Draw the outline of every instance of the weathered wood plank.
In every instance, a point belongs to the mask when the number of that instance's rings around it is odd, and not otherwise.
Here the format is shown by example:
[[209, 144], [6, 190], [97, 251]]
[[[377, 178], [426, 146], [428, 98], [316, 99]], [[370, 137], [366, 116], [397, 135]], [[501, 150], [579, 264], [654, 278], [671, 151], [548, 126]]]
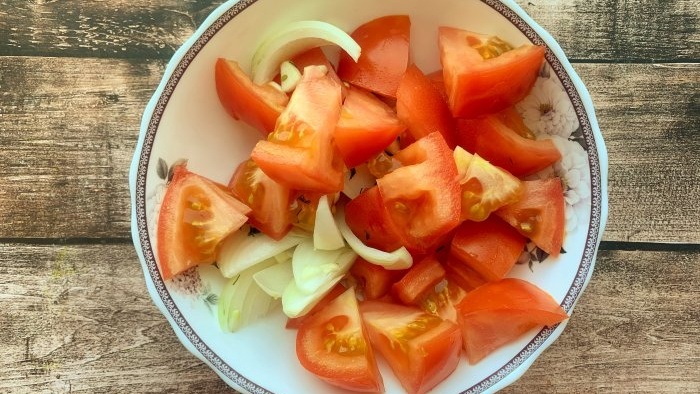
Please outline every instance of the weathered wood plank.
[[[129, 203], [127, 173], [140, 122], [140, 114], [163, 73], [164, 61], [99, 59], [0, 57], [0, 153], [0, 238], [129, 238]], [[610, 156], [610, 216], [605, 239], [611, 241], [653, 242], [658, 241], [700, 243], [700, 209], [695, 202], [700, 198], [700, 166], [695, 165], [700, 152], [700, 64], [677, 65], [577, 64], [576, 68], [591, 91]], [[66, 201], [76, 202], [66, 207]]]
[[[29, 246], [3, 243], [0, 247], [0, 349], [0, 392], [26, 393], [99, 392], [121, 393], [138, 392], [166, 392], [191, 393], [230, 392], [217, 376], [181, 346], [165, 320], [150, 301], [133, 248], [129, 245]], [[507, 393], [530, 392], [544, 393], [625, 392], [673, 393], [696, 392], [700, 384], [700, 317], [697, 301], [700, 293], [696, 285], [700, 279], [700, 252], [658, 252], [602, 251], [592, 281], [577, 306], [571, 322], [561, 337]]]
[[[101, 2], [72, 0], [31, 2], [16, 0], [0, 1], [0, 55], [23, 55], [132, 58], [136, 57], [169, 58], [213, 9], [224, 1], [192, 0], [188, 1], [150, 0]], [[650, 1], [631, 5], [626, 1], [610, 0], [517, 0], [517, 2], [557, 39], [571, 58], [587, 61], [645, 62], [655, 61], [688, 61], [700, 59], [700, 7], [695, 0]]]

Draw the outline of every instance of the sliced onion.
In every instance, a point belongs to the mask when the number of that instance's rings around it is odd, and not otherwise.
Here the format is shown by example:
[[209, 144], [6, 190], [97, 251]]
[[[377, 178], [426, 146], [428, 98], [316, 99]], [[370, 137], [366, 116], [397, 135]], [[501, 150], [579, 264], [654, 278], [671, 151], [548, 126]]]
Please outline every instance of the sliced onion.
[[366, 164], [362, 164], [346, 172], [345, 176], [343, 193], [351, 199], [356, 198], [362, 191], [372, 187], [372, 186], [376, 185], [376, 179], [369, 171]]
[[343, 237], [338, 228], [331, 210], [331, 204], [326, 194], [319, 199], [318, 207], [316, 212], [313, 236], [313, 245], [316, 249], [323, 250], [335, 250], [344, 247], [345, 243]]
[[273, 305], [273, 298], [261, 289], [255, 282], [253, 278], [254, 274], [259, 271], [275, 264], [274, 259], [269, 259], [255, 266], [243, 271], [238, 275], [230, 279], [225, 285], [219, 298], [218, 309], [218, 318], [220, 326], [223, 331], [233, 332], [267, 314]]
[[273, 79], [281, 63], [292, 58], [296, 55], [312, 48], [327, 45], [337, 45], [350, 55], [356, 62], [362, 52], [359, 44], [343, 30], [331, 24], [320, 21], [297, 21], [289, 24], [266, 38], [256, 51], [252, 60], [252, 72], [253, 82], [257, 84], [263, 84]]
[[348, 248], [344, 248], [331, 251], [315, 250], [312, 242], [307, 241], [298, 245], [295, 249], [292, 261], [293, 273], [297, 288], [302, 292], [306, 294], [310, 294], [315, 292], [337, 277], [342, 276], [347, 272], [357, 256], [353, 250]]
[[282, 63], [280, 67], [280, 79], [281, 83], [280, 86], [283, 92], [288, 93], [293, 91], [301, 80], [302, 74], [300, 70], [291, 62], [287, 60]]
[[365, 245], [351, 230], [346, 223], [345, 216], [344, 207], [340, 206], [337, 207], [336, 222], [343, 236], [348, 244], [357, 254], [368, 262], [382, 266], [387, 269], [392, 270], [398, 270], [410, 268], [413, 262], [413, 258], [404, 246], [392, 252], [387, 252]]
[[223, 276], [231, 278], [248, 268], [263, 261], [271, 258], [295, 246], [306, 239], [310, 238], [309, 234], [303, 231], [296, 229], [291, 230], [287, 235], [277, 242], [263, 233], [251, 234], [249, 226], [244, 226], [242, 229], [228, 237], [222, 244], [218, 256], [217, 263]]
[[309, 294], [302, 292], [297, 286], [295, 281], [291, 281], [285, 290], [282, 296], [282, 303], [283, 311], [286, 316], [293, 318], [305, 315], [345, 276], [341, 275], [334, 278], [316, 291], [316, 292]]
[[278, 263], [257, 272], [252, 276], [254, 280], [260, 288], [273, 298], [277, 299], [281, 297], [288, 284], [294, 280], [291, 260], [287, 260], [286, 262]]

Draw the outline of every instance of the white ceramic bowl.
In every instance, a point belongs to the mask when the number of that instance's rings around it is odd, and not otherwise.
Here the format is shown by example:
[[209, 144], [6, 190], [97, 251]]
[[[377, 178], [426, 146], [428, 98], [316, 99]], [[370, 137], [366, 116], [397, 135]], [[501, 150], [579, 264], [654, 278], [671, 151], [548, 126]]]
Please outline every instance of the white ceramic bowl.
[[[425, 73], [438, 69], [437, 26], [446, 25], [498, 35], [514, 44], [529, 42], [547, 46], [546, 61], [534, 90], [518, 107], [530, 127], [538, 134], [558, 134], [553, 137], [564, 154], [564, 160], [551, 169], [568, 181], [566, 253], [557, 258], [538, 262], [542, 256], [535, 251], [526, 257], [532, 264], [517, 265], [511, 275], [529, 280], [551, 293], [570, 314], [592, 274], [596, 253], [607, 217], [607, 155], [588, 92], [554, 39], [511, 0], [356, 0], [348, 1], [310, 0], [243, 0], [227, 2], [213, 12], [193, 36], [176, 52], [144, 113], [139, 139], [130, 172], [133, 240], [144, 270], [148, 291], [186, 348], [206, 363], [230, 385], [238, 390], [256, 393], [325, 393], [340, 392], [316, 379], [298, 364], [294, 348], [295, 331], [285, 329], [281, 311], [234, 334], [220, 332], [216, 318], [216, 297], [224, 281], [214, 267], [205, 267], [167, 283], [160, 277], [155, 256], [154, 223], [168, 168], [179, 159], [187, 159], [189, 168], [220, 182], [227, 182], [237, 165], [249, 155], [259, 133], [229, 117], [218, 102], [213, 75], [214, 62], [219, 57], [235, 58], [246, 69], [255, 49], [265, 35], [288, 22], [299, 20], [325, 20], [350, 32], [360, 24], [379, 16], [394, 14], [408, 14], [412, 20], [411, 43], [415, 62]], [[458, 393], [495, 392], [518, 379], [534, 361], [563, 331], [565, 323], [551, 329], [536, 329], [473, 366], [462, 360], [456, 371], [435, 389], [435, 393]], [[385, 365], [381, 365], [387, 393], [403, 393], [402, 388]]]

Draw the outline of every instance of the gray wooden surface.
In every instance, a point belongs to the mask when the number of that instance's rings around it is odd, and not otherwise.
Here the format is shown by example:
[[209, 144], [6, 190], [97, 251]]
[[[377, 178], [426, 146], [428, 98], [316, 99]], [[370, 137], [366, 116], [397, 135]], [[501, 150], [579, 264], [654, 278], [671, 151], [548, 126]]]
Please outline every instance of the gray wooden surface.
[[[155, 88], [170, 56], [220, 1], [114, 0], [110, 2], [73, 0], [39, 1], [0, 0], [0, 392], [19, 393], [119, 393], [152, 392], [193, 393], [232, 392], [217, 376], [181, 346], [164, 318], [151, 303], [129, 235], [128, 168], [138, 132], [141, 111]], [[559, 41], [592, 94], [610, 157], [610, 217], [594, 275], [563, 335], [507, 393], [585, 393], [597, 392], [700, 393], [700, 204], [700, 3], [696, 0], [640, 1], [614, 0], [521, 0], [517, 1]]]

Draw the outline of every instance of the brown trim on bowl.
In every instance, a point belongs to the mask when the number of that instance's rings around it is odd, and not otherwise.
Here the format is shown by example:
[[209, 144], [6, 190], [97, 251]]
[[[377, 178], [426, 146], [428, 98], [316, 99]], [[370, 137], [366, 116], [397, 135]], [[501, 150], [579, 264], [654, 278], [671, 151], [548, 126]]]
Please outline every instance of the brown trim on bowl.
[[[189, 65], [208, 41], [225, 25], [257, 0], [241, 0], [210, 25], [186, 52], [169, 78], [155, 106], [146, 131], [143, 146], [138, 163], [135, 190], [137, 229], [142, 250], [150, 278], [167, 311], [180, 330], [201, 355], [223, 375], [242, 388], [252, 393], [267, 394], [271, 392], [241, 375], [218, 356], [191, 327], [173, 300], [161, 276], [156, 263], [153, 249], [149, 239], [146, 211], [146, 192], [147, 176], [154, 140], [163, 114], [172, 94]], [[546, 60], [562, 83], [573, 105], [583, 132], [584, 139], [588, 147], [587, 152], [589, 162], [591, 185], [591, 218], [582, 258], [577, 273], [561, 305], [566, 311], [570, 312], [583, 289], [594, 262], [602, 220], [602, 177], [597, 148], [591, 124], [580, 96], [561, 62], [551, 50], [547, 47]], [[472, 394], [480, 393], [492, 387], [528, 360], [544, 343], [557, 327], [543, 329], [510, 361], [477, 384], [461, 392]], [[545, 41], [516, 13], [498, 0], [480, 0], [511, 22], [533, 43], [546, 46]]]

